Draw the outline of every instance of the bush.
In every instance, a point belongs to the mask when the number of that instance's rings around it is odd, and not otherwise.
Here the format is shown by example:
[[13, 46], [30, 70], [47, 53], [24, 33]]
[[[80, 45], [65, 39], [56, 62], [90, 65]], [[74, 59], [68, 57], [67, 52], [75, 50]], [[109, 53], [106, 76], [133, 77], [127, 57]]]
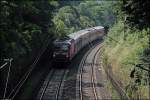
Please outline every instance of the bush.
[[[132, 98], [138, 99], [145, 98], [149, 98], [148, 92], [147, 91], [149, 90], [145, 89], [144, 88], [148, 86], [148, 72], [139, 68], [135, 65], [142, 64], [144, 68], [148, 69], [148, 66], [144, 63], [149, 63], [147, 60], [147, 62], [142, 59], [143, 58], [147, 58], [150, 56], [147, 54], [145, 54], [147, 49], [145, 48], [149, 47], [149, 38], [150, 29], [144, 29], [141, 31], [137, 29], [128, 29], [130, 28], [125, 29], [124, 24], [122, 21], [120, 21], [110, 29], [106, 38], [104, 50], [104, 54], [107, 60], [107, 62], [106, 63], [111, 65], [112, 67], [112, 71], [114, 72], [115, 76], [117, 76], [124, 88], [126, 88], [128, 94], [130, 94], [130, 92], [132, 92], [131, 95], [128, 95]], [[130, 77], [132, 72], [133, 76], [134, 77]]]

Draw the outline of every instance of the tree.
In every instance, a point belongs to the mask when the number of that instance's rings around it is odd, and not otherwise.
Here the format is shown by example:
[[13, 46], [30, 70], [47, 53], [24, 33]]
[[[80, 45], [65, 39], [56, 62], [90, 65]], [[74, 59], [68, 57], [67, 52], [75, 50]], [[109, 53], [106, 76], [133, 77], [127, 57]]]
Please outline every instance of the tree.
[[111, 9], [114, 3], [115, 2], [109, 1], [88, 1], [80, 3], [79, 7], [76, 8], [80, 11], [79, 12], [82, 16], [86, 16], [90, 18], [89, 19], [94, 21], [96, 25], [100, 25], [104, 26], [107, 25], [111, 26], [115, 21], [115, 16], [112, 9]]
[[[49, 28], [53, 27], [52, 19], [52, 15], [53, 7], [49, 2], [45, 0], [39, 1], [21, 0], [17, 1], [13, 0], [12, 1], [8, 0], [1, 0], [0, 3], [0, 8], [1, 6], [0, 13], [0, 62], [4, 63], [3, 60], [5, 58], [12, 58], [14, 59], [12, 64], [13, 68], [11, 70], [10, 77], [11, 77], [9, 81], [11, 81], [9, 86], [13, 86], [10, 88], [14, 88], [13, 87], [16, 82], [17, 79], [18, 81], [21, 77], [30, 66], [29, 66], [35, 59], [41, 50], [41, 49], [44, 44], [44, 42], [48, 37], [50, 35], [49, 41], [53, 37], [52, 30]], [[6, 77], [2, 77], [2, 80], [5, 80]], [[0, 97], [2, 97], [1, 91], [0, 93]], [[3, 73], [2, 76], [5, 76], [5, 73]], [[0, 88], [3, 89], [2, 85]], [[7, 71], [7, 66], [6, 69]]]
[[125, 2], [123, 2], [124, 4], [123, 9], [127, 16], [126, 22], [131, 26], [133, 27], [134, 26], [140, 29], [146, 28], [150, 27], [150, 20], [149, 22], [150, 15], [149, 10], [150, 12], [150, 1], [148, 0], [143, 0], [145, 1], [141, 0], [128, 0], [130, 1], [126, 0], [122, 0]]

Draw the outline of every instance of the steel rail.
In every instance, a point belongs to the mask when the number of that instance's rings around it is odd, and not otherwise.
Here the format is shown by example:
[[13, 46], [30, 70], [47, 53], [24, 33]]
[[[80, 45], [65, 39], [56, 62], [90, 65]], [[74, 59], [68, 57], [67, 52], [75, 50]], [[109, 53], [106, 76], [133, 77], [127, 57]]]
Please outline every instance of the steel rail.
[[[44, 52], [46, 49], [49, 43], [49, 36], [48, 36], [48, 39], [46, 39], [44, 43], [46, 44], [42, 48], [41, 52], [38, 54], [37, 58], [35, 60], [31, 66], [31, 68], [26, 72], [22, 79], [18, 82], [18, 84], [15, 86], [15, 88], [12, 90], [12, 92], [9, 94], [8, 98], [12, 99], [13, 100], [15, 96], [17, 95], [17, 93], [20, 91], [20, 89], [28, 78], [35, 66], [38, 62]], [[14, 95], [10, 98], [10, 96], [12, 95], [13, 92], [14, 92]], [[25, 78], [24, 80], [23, 78]], [[17, 88], [17, 87], [19, 87]], [[16, 91], [15, 90], [16, 90]], [[15, 92], [14, 91], [15, 91]]]
[[21, 79], [18, 83], [12, 90], [10, 94], [9, 93], [8, 98], [10, 98], [13, 94], [17, 88], [18, 88], [21, 83], [25, 78], [29, 72], [31, 70], [28, 70]]
[[[95, 78], [94, 77], [95, 75], [94, 70], [94, 66], [96, 65], [94, 65], [96, 61], [96, 57], [102, 47], [103, 46], [100, 46], [94, 55], [93, 60], [92, 58], [92, 63], [91, 67], [92, 71], [91, 79], [93, 91], [95, 99], [96, 100], [98, 100], [98, 96], [95, 84]], [[101, 97], [101, 99], [102, 99], [102, 98]]]
[[62, 80], [64, 80], [66, 75], [67, 75], [68, 71], [69, 70], [64, 70], [63, 76], [61, 80], [58, 88], [57, 89], [56, 96], [56, 100], [59, 100], [59, 97], [61, 88], [64, 81]]
[[80, 67], [79, 80], [79, 92], [80, 100], [83, 100], [83, 97], [82, 90], [83, 92], [82, 87], [82, 79], [83, 67], [85, 62], [88, 55], [92, 49], [91, 47], [90, 49], [85, 55], [81, 61], [80, 65], [78, 65], [82, 67]]
[[[112, 74], [109, 73], [109, 69], [105, 68], [104, 69], [105, 71], [113, 86], [116, 90], [120, 96], [120, 99], [126, 100], [130, 100], [130, 98], [125, 91], [120, 85], [115, 78], [112, 72]], [[101, 55], [101, 57], [102, 57], [102, 56]]]
[[48, 76], [49, 76], [48, 79], [49, 79], [48, 82], [47, 82], [45, 87], [44, 88], [40, 97], [40, 100], [42, 100], [44, 95], [49, 83], [50, 83], [50, 81], [52, 78], [54, 74], [55, 70], [51, 70], [51, 71]]
[[[115, 80], [112, 76], [112, 74], [111, 76], [109, 72], [105, 70], [107, 74], [107, 75], [111, 81], [114, 87], [117, 91], [119, 94], [121, 99], [126, 100], [130, 100], [129, 96], [127, 95], [125, 91], [120, 85], [117, 81], [118, 80]], [[118, 89], [119, 87], [119, 91]], [[119, 92], [120, 91], [122, 92]]]
[[80, 100], [83, 100], [82, 89], [82, 76], [83, 68], [82, 68], [85, 60], [84, 60], [88, 54], [87, 52], [85, 57], [84, 55], [84, 57], [81, 62], [79, 66], [81, 66], [79, 77], [79, 92]]
[[[60, 81], [56, 90], [55, 99], [55, 100], [59, 100], [60, 92], [63, 82], [63, 80], [64, 80], [66, 75], [68, 72], [68, 70], [64, 70], [61, 76]], [[40, 100], [43, 100], [44, 98], [44, 96], [49, 84], [50, 84], [52, 77], [54, 77], [54, 72], [56, 72], [56, 70], [52, 70], [54, 71], [50, 73], [52, 74], [50, 74], [48, 80], [49, 78], [48, 82], [47, 82], [45, 87], [44, 88], [40, 97]]]
[[85, 64], [86, 59], [91, 51], [92, 51], [92, 49], [96, 47], [96, 45], [97, 45], [99, 44], [94, 45], [93, 47], [91, 42], [89, 42], [90, 49], [88, 51], [83, 57], [83, 59], [82, 59], [80, 64], [79, 67], [80, 65], [79, 78], [79, 92], [80, 100], [83, 100], [83, 96], [82, 91], [83, 93], [82, 86], [82, 78], [83, 68]]

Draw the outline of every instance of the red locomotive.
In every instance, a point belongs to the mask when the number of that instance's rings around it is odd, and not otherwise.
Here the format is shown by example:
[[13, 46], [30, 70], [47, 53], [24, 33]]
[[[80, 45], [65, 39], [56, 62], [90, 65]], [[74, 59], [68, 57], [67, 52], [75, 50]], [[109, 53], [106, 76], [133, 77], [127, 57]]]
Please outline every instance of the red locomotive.
[[85, 46], [89, 43], [103, 36], [104, 34], [104, 28], [105, 27], [99, 26], [95, 27], [82, 30], [79, 31], [68, 35], [69, 36], [60, 39], [56, 39], [53, 43], [54, 47], [53, 57], [54, 61], [59, 62], [67, 62], [71, 61], [74, 56]]

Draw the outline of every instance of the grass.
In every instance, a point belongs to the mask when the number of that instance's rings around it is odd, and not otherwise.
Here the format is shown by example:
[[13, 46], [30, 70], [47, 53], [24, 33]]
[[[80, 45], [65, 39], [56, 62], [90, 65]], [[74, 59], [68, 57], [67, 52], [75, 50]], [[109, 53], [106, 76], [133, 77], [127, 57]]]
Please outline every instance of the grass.
[[106, 84], [107, 88], [111, 94], [112, 96], [112, 100], [117, 100], [115, 99], [120, 100], [120, 98], [118, 94], [117, 93], [117, 92], [113, 86], [111, 82], [111, 81], [108, 80]]
[[[140, 78], [140, 79], [143, 83], [139, 85], [139, 84], [137, 85], [136, 81], [136, 77], [132, 78], [130, 76], [131, 73], [135, 67], [134, 65], [133, 64], [136, 64], [143, 62], [143, 61], [140, 60], [141, 55], [145, 48], [149, 47], [148, 41], [149, 43], [149, 38], [150, 29], [139, 31], [141, 30], [133, 29], [124, 29], [124, 25], [123, 22], [119, 21], [114, 27], [112, 27], [107, 35], [109, 37], [106, 37], [105, 41], [104, 52], [104, 56], [103, 60], [106, 65], [108, 64], [112, 66], [112, 70], [116, 78], [117, 77], [119, 79], [120, 83], [124, 88], [125, 90], [129, 85], [130, 89], [131, 90], [126, 91], [128, 95], [129, 94], [131, 93], [133, 94], [129, 96], [133, 99], [139, 99], [148, 98], [149, 100], [149, 90], [147, 89], [148, 85], [143, 85], [147, 83], [147, 82], [142, 79], [144, 78]], [[147, 72], [141, 71], [141, 69], [136, 68], [137, 76], [146, 78], [149, 76], [145, 74]], [[135, 87], [135, 90], [131, 88]], [[110, 39], [113, 38], [114, 40]], [[109, 38], [110, 37], [112, 38]], [[114, 41], [115, 40], [117, 41]]]
[[[113, 100], [120, 100], [120, 98], [116, 90], [109, 79], [106, 80], [106, 87], [110, 94], [111, 94], [111, 97], [112, 97], [111, 99]], [[107, 68], [108, 66], [107, 66], [105, 61], [107, 61], [105, 58], [107, 57], [104, 56], [104, 49], [102, 48], [102, 50], [101, 50], [101, 55], [100, 56], [101, 59], [103, 59], [103, 60], [101, 60], [102, 61], [102, 65], [104, 67], [104, 70], [107, 70]], [[105, 74], [106, 76], [104, 76], [108, 78], [108, 76]], [[105, 60], [104, 59], [105, 59]]]

